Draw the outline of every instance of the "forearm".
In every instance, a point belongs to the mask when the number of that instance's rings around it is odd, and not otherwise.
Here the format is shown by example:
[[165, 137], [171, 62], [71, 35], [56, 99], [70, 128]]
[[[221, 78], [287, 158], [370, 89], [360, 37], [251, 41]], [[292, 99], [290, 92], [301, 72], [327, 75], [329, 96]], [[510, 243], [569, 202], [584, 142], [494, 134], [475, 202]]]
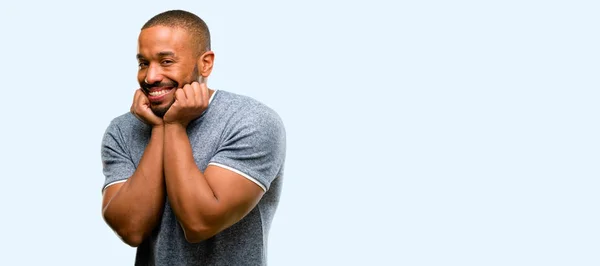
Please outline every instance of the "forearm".
[[185, 129], [182, 125], [174, 124], [166, 124], [165, 129], [164, 159], [166, 191], [172, 208], [179, 221], [186, 232], [186, 237], [189, 232], [199, 232], [211, 227], [211, 215], [216, 215], [218, 204], [218, 199], [211, 188], [204, 175], [198, 168], [194, 160], [190, 143]]
[[137, 168], [133, 175], [123, 184], [103, 210], [103, 214], [106, 221], [112, 229], [116, 231], [123, 240], [129, 244], [134, 243], [138, 244], [149, 235], [158, 223], [161, 217], [165, 199], [165, 187], [163, 173], [163, 158], [164, 128], [161, 126], [152, 128], [151, 137]]

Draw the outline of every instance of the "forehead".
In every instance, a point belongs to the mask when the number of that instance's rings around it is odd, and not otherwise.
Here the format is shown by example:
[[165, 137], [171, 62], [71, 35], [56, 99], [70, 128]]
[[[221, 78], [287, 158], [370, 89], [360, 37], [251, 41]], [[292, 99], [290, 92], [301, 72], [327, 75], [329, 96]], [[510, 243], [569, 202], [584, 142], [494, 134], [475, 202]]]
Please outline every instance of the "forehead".
[[189, 33], [185, 30], [180, 28], [161, 26], [156, 26], [148, 28], [142, 30], [138, 38], [138, 53], [148, 56], [164, 51], [172, 51], [176, 53], [185, 53], [192, 50], [192, 39]]

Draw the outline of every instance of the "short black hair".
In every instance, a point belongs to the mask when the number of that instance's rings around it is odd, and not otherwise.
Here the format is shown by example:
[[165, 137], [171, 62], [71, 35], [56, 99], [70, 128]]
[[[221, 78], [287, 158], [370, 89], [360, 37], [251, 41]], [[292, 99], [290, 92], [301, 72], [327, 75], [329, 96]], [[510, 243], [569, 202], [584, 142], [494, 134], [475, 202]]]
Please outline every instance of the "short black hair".
[[186, 29], [192, 36], [195, 41], [196, 41], [201, 53], [211, 50], [210, 39], [210, 33], [207, 25], [200, 17], [190, 12], [182, 10], [169, 10], [156, 15], [146, 22], [141, 29], [142, 30], [155, 26], [162, 26]]

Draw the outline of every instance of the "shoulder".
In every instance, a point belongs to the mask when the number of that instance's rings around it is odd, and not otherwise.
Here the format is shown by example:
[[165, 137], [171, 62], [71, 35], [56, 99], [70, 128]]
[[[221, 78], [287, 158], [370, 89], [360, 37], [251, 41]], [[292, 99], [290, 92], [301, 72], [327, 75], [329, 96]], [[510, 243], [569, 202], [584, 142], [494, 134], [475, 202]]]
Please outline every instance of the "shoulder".
[[217, 100], [218, 105], [216, 107], [218, 113], [225, 113], [231, 117], [229, 119], [232, 125], [242, 125], [246, 126], [250, 125], [260, 127], [276, 128], [284, 131], [284, 125], [282, 119], [273, 109], [261, 102], [251, 97], [225, 91], [218, 91], [215, 97]]
[[132, 114], [128, 112], [118, 116], [111, 120], [110, 125], [111, 126], [115, 126], [120, 128], [135, 127], [140, 126], [140, 124], [144, 124]]
[[128, 140], [135, 139], [140, 135], [140, 132], [148, 131], [148, 126], [135, 117], [134, 115], [128, 112], [116, 117], [112, 119], [105, 131], [104, 137], [105, 141], [110, 139], [114, 140], [118, 142], [123, 142]]
[[138, 130], [146, 126], [146, 125], [129, 112], [123, 114], [112, 119], [108, 127], [107, 131], [114, 130], [118, 130], [126, 132], [131, 131]]

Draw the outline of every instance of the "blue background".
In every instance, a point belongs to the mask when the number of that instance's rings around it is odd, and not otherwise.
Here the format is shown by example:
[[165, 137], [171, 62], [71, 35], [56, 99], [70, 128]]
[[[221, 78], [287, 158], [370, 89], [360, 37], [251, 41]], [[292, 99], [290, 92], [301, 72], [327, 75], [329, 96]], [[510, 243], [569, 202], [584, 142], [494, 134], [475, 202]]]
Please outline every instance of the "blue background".
[[0, 265], [132, 265], [135, 250], [122, 243], [101, 219], [101, 137], [111, 119], [128, 111], [137, 85], [136, 45], [140, 27], [153, 15], [169, 9], [185, 9], [200, 15], [210, 27], [216, 59], [213, 74], [208, 80], [209, 87], [247, 95], [264, 102], [278, 112], [286, 125], [288, 141], [285, 183], [281, 202], [273, 223], [269, 241], [269, 264], [279, 265], [599, 265], [599, 126], [599, 4], [594, 1], [198, 1], [109, 1], [90, 3], [83, 1], [13, 1], [0, 4], [2, 94], [0, 108], [1, 185]]

